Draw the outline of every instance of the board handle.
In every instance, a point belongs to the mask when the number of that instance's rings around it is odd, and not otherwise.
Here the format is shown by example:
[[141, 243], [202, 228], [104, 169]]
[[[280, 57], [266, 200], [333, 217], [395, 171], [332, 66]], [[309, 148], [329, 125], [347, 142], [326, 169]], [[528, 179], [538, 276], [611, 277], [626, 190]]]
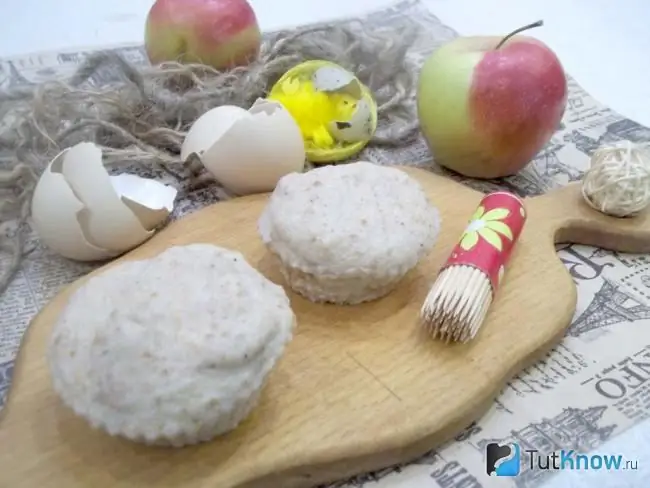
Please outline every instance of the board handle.
[[585, 201], [581, 191], [581, 182], [576, 182], [542, 195], [526, 199], [530, 219], [539, 219], [547, 223], [547, 231], [551, 233], [556, 244], [570, 243], [588, 245], [613, 251], [635, 253], [645, 253], [650, 252], [650, 213], [648, 209], [633, 217], [612, 217], [599, 212], [591, 207]]

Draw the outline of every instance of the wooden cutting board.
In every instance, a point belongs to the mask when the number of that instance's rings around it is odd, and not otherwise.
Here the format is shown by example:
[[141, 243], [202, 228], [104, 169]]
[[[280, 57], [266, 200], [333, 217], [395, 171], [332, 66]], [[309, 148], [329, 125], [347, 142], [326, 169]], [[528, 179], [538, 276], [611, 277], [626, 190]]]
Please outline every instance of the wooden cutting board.
[[[632, 219], [607, 218], [584, 204], [577, 183], [541, 197], [527, 199], [528, 220], [508, 266], [504, 281], [478, 338], [468, 345], [444, 345], [422, 336], [417, 325], [418, 312], [433, 280], [483, 195], [448, 179], [413, 168], [405, 170], [418, 179], [442, 215], [442, 234], [432, 253], [387, 298], [357, 306], [316, 305], [290, 293], [299, 324], [296, 335], [273, 374], [260, 404], [249, 419], [229, 435], [200, 446], [176, 450], [139, 446], [95, 431], [61, 404], [53, 392], [44, 359], [51, 327], [69, 294], [87, 278], [83, 278], [59, 294], [35, 319], [25, 337], [14, 374], [14, 383], [0, 423], [0, 486], [15, 488], [218, 488], [251, 487], [280, 488], [307, 487], [408, 460], [444, 443], [487, 410], [506, 382], [559, 342], [575, 311], [577, 289], [557, 257], [554, 242], [573, 242], [630, 252], [650, 252], [650, 219], [647, 213]], [[267, 200], [266, 194], [217, 203], [170, 225], [147, 243], [113, 263], [152, 256], [171, 246], [205, 241], [239, 250], [271, 280], [284, 283], [268, 256], [256, 232], [256, 220]]]

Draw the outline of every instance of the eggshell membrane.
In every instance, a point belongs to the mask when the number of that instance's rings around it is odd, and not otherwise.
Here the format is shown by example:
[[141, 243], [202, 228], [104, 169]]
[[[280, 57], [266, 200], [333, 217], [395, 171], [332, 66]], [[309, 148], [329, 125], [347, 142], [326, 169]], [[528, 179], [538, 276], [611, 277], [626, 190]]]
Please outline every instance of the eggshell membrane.
[[109, 177], [114, 189], [120, 197], [122, 202], [133, 212], [145, 229], [153, 230], [165, 220], [173, 210], [174, 201], [178, 192], [175, 188], [153, 180], [126, 173]]
[[110, 176], [103, 166], [101, 149], [91, 143], [80, 143], [68, 149], [64, 156], [62, 173], [74, 194], [83, 204], [84, 208], [79, 212], [78, 217], [88, 228], [88, 239], [97, 246], [111, 250], [123, 252], [140, 244], [151, 236], [154, 232], [146, 230], [138, 219], [121, 200], [110, 181]]
[[181, 160], [186, 161], [190, 154], [195, 153], [200, 156], [218, 140], [236, 121], [249, 116], [248, 111], [240, 107], [236, 106], [224, 105], [209, 110], [196, 119], [187, 134], [181, 146]]
[[249, 116], [238, 120], [200, 157], [203, 163], [219, 182], [234, 193], [245, 194], [265, 192], [273, 190], [280, 178], [289, 173], [303, 171], [305, 163], [305, 147], [300, 129], [290, 114], [280, 103], [259, 99], [248, 111]]
[[31, 220], [40, 239], [47, 247], [66, 258], [81, 261], [94, 261], [108, 259], [117, 255], [117, 252], [99, 248], [88, 242], [77, 219], [77, 214], [83, 209], [83, 205], [75, 196], [62, 174], [52, 170], [61, 166], [66, 150], [64, 150], [52, 160], [39, 179], [34, 190], [31, 205]]

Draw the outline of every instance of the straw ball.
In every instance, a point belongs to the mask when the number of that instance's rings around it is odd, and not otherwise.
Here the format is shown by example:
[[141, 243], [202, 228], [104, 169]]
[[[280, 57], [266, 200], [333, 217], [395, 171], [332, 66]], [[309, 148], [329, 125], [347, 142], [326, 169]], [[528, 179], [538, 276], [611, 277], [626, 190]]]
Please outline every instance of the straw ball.
[[616, 217], [630, 217], [639, 213], [650, 205], [650, 153], [648, 146], [636, 144], [629, 141], [623, 141], [601, 148], [595, 151], [591, 158], [590, 167], [585, 173], [582, 184], [582, 194], [586, 202], [593, 208], [605, 214]]

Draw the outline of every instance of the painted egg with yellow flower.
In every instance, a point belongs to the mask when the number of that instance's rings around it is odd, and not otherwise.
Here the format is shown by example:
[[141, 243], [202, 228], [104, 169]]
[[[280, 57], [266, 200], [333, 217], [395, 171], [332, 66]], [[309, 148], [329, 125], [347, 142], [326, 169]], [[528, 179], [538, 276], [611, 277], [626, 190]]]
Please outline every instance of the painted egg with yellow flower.
[[293, 117], [300, 128], [305, 144], [308, 161], [315, 163], [324, 163], [340, 161], [352, 157], [363, 149], [373, 137], [377, 124], [377, 107], [369, 89], [359, 81], [355, 75], [334, 63], [327, 61], [315, 60], [302, 63], [287, 71], [273, 86], [267, 98], [281, 103]]

